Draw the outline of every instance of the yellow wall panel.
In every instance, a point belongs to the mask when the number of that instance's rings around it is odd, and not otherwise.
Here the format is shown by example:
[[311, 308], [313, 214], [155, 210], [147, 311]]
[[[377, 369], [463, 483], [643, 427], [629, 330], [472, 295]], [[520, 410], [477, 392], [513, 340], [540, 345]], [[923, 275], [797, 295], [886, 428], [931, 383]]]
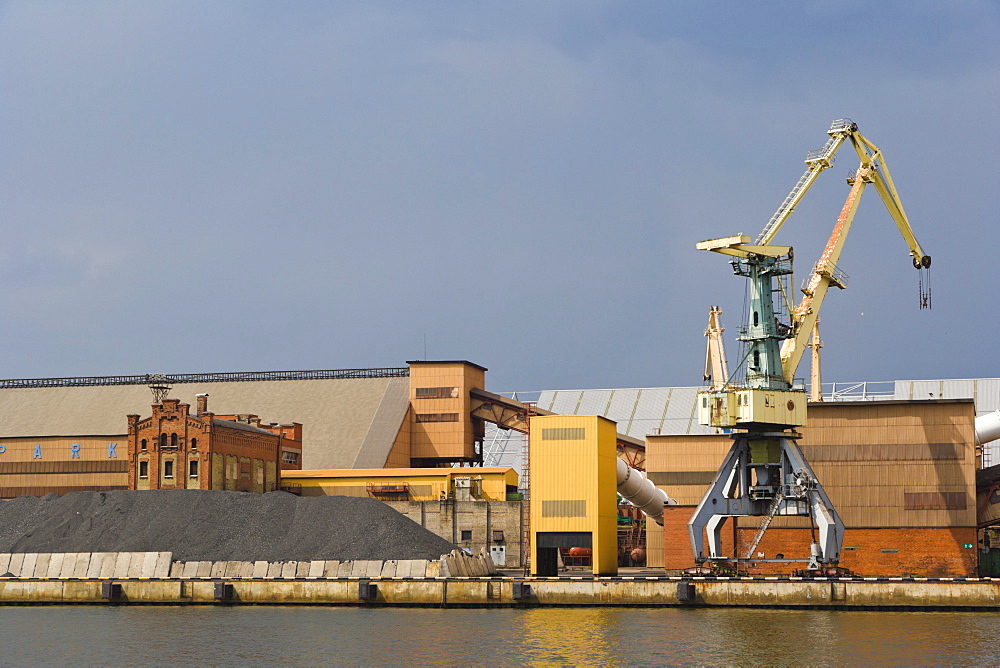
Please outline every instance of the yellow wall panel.
[[[531, 418], [530, 464], [531, 472], [530, 493], [532, 545], [537, 547], [537, 534], [552, 532], [586, 532], [592, 535], [594, 574], [617, 574], [617, 544], [616, 423], [600, 416], [557, 415]], [[538, 563], [537, 558], [532, 558], [533, 569]]]

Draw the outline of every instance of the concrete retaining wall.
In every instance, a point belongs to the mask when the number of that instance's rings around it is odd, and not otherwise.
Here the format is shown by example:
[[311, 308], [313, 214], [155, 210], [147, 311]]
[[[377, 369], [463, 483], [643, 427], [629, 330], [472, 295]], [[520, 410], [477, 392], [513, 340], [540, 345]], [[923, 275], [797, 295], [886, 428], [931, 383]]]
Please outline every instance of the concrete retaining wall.
[[916, 608], [956, 609], [971, 608], [1000, 610], [1000, 579], [953, 580], [887, 579], [779, 579], [775, 578], [689, 579], [664, 577], [566, 578], [496, 578], [491, 558], [483, 553], [474, 557], [457, 551], [436, 561], [180, 562], [172, 562], [168, 552], [138, 552], [134, 553], [0, 554], [0, 604], [69, 603], [306, 603], [330, 605], [506, 606], [627, 605], [676, 606], [732, 606], [909, 609]]
[[171, 565], [171, 552], [124, 552], [117, 553], [0, 553], [0, 578], [5, 577], [44, 579], [115, 579], [138, 578], [164, 578], [169, 576]]
[[485, 553], [475, 556], [456, 551], [438, 561], [418, 560], [383, 561], [310, 561], [296, 562], [202, 561], [190, 562], [172, 561], [170, 552], [16, 554], [0, 553], [0, 577], [44, 579], [134, 579], [140, 578], [227, 579], [323, 579], [340, 578], [371, 579], [375, 578], [480, 577], [497, 574], [491, 558]]
[[[221, 603], [284, 604], [512, 607], [517, 606], [732, 606], [890, 609], [903, 610], [918, 608], [1000, 610], [1000, 580], [971, 582], [811, 581], [683, 581], [660, 578], [574, 580], [570, 579], [440, 578], [359, 580], [331, 579], [268, 580], [259, 579], [235, 580], [138, 579], [115, 582], [114, 603], [216, 604]], [[39, 580], [0, 578], [0, 604], [77, 603], [104, 603], [109, 580]], [[692, 586], [684, 597], [678, 585]], [[362, 601], [364, 591], [370, 599]]]

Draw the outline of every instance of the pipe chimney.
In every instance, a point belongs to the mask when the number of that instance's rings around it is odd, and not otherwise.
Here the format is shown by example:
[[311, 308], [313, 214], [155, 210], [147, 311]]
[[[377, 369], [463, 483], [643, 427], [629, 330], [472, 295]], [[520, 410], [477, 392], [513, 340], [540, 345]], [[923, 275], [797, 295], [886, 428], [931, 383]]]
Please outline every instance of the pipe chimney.
[[207, 404], [209, 395], [205, 393], [196, 395], [197, 405], [197, 416], [200, 417], [207, 413], [208, 409]]

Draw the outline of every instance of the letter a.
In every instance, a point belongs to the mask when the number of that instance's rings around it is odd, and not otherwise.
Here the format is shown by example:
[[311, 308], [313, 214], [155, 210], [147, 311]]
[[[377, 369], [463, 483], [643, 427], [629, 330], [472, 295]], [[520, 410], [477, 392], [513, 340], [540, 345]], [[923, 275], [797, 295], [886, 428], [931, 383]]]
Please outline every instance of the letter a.
[[33, 459], [41, 459], [42, 457], [41, 448], [40, 444], [36, 444], [36, 446], [34, 454]]

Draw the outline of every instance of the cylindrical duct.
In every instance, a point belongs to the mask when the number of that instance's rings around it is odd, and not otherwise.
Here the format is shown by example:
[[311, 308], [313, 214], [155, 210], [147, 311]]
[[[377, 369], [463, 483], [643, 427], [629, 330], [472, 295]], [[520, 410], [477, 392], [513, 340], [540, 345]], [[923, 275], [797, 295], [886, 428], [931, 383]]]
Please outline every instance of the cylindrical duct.
[[1000, 438], [1000, 410], [984, 415], [980, 416], [975, 419], [975, 428], [977, 444], [984, 444]]
[[676, 501], [672, 499], [662, 490], [658, 488], [640, 471], [631, 467], [619, 457], [617, 461], [617, 490], [619, 494], [641, 510], [645, 515], [662, 525], [663, 505], [676, 505]]

